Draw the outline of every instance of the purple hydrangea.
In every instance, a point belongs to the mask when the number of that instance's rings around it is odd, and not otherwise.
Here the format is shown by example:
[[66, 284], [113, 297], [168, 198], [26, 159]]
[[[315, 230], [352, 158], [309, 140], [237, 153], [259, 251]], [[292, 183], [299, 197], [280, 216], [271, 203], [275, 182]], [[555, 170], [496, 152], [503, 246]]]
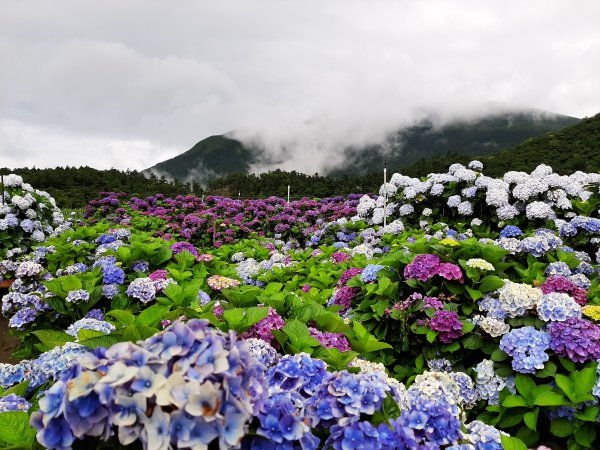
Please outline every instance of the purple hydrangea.
[[548, 324], [548, 329], [550, 336], [550, 348], [558, 354], [569, 358], [575, 362], [595, 361], [600, 359], [600, 326], [584, 319], [578, 318], [569, 318], [562, 322], [552, 322]]
[[329, 348], [335, 348], [342, 352], [349, 351], [352, 349], [346, 337], [343, 333], [323, 332], [316, 329], [312, 327], [308, 327], [311, 336], [317, 339], [324, 347]]
[[285, 324], [285, 322], [275, 309], [269, 307], [268, 315], [263, 319], [254, 325], [242, 335], [242, 339], [254, 338], [261, 339], [270, 344], [274, 344], [275, 339], [271, 330], [280, 330]]
[[431, 319], [427, 323], [430, 329], [437, 332], [439, 340], [443, 343], [449, 343], [463, 335], [462, 329], [463, 325], [457, 313], [453, 311], [437, 310]]

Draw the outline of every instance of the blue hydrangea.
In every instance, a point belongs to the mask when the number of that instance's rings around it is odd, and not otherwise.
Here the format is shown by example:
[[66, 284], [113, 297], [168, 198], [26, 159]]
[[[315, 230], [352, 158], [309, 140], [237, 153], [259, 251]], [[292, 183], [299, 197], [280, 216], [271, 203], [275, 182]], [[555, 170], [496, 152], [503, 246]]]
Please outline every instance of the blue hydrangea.
[[139, 300], [143, 303], [147, 303], [155, 299], [156, 293], [156, 289], [154, 283], [152, 279], [148, 277], [145, 278], [140, 278], [133, 280], [127, 289], [127, 295], [130, 297], [135, 298]]
[[85, 318], [89, 318], [98, 320], [102, 321], [106, 319], [103, 313], [100, 309], [92, 309], [83, 317]]
[[125, 272], [119, 267], [115, 265], [110, 264], [102, 265], [103, 281], [106, 284], [120, 284], [124, 283], [125, 276]]
[[14, 365], [5, 363], [0, 363], [0, 386], [5, 389], [10, 387], [23, 381], [25, 375], [25, 371], [23, 366], [19, 364]]
[[583, 261], [585, 262], [581, 262], [577, 268], [573, 271], [577, 274], [592, 275], [596, 272], [593, 266], [588, 262]]
[[564, 321], [568, 318], [572, 317], [581, 318], [581, 306], [571, 297], [565, 293], [552, 292], [547, 294], [542, 295], [537, 305], [537, 311], [540, 318], [546, 322], [551, 321]]
[[500, 238], [517, 237], [522, 236], [523, 234], [522, 230], [517, 226], [511, 225], [506, 225], [500, 232]]
[[503, 448], [501, 441], [501, 432], [492, 426], [488, 425], [481, 421], [475, 420], [466, 425], [467, 432], [464, 438], [474, 445], [476, 450], [502, 450]]
[[101, 244], [108, 244], [113, 242], [117, 240], [117, 236], [110, 234], [105, 234], [98, 237], [95, 241], [96, 243]]
[[546, 275], [551, 276], [559, 275], [562, 276], [567, 277], [571, 275], [571, 271], [569, 267], [565, 262], [560, 261], [556, 262], [550, 263], [546, 269]]
[[385, 268], [384, 266], [376, 264], [370, 264], [365, 267], [361, 273], [360, 278], [363, 283], [369, 283], [377, 281], [377, 273]]
[[497, 405], [499, 402], [499, 394], [506, 385], [506, 382], [504, 378], [497, 375], [494, 369], [494, 364], [492, 360], [482, 360], [474, 369], [477, 375], [475, 380], [476, 386], [477, 394], [480, 399], [485, 400], [491, 405]]
[[0, 413], [11, 411], [28, 411], [32, 405], [26, 399], [19, 396], [13, 393], [0, 398]]
[[74, 290], [69, 292], [66, 297], [66, 301], [70, 303], [77, 303], [81, 301], [88, 301], [90, 297], [90, 293], [87, 290], [81, 289], [77, 290]]
[[148, 262], [144, 260], [140, 260], [133, 262], [131, 265], [131, 269], [136, 272], [145, 272], [149, 271], [149, 267], [150, 267]]
[[203, 306], [207, 304], [211, 301], [210, 295], [204, 291], [203, 290], [199, 290], [198, 294], [198, 298], [200, 301], [200, 305]]
[[119, 285], [115, 284], [108, 284], [102, 286], [102, 290], [103, 296], [104, 296], [109, 299], [113, 298], [120, 293]]
[[283, 390], [295, 390], [307, 397], [312, 396], [316, 390], [328, 377], [327, 366], [323, 361], [311, 358], [308, 354], [301, 353], [294, 355], [286, 355], [281, 358], [278, 363], [267, 371], [267, 376], [268, 384], [271, 389], [277, 388]]
[[527, 326], [512, 330], [503, 336], [500, 342], [500, 349], [512, 357], [512, 366], [514, 370], [520, 373], [528, 373], [533, 374], [536, 370], [543, 369], [545, 363], [550, 358], [546, 352], [550, 344], [550, 336], [547, 332], [540, 331], [531, 326]]
[[115, 330], [115, 326], [105, 321], [92, 318], [84, 318], [77, 321], [70, 325], [66, 331], [66, 333], [72, 336], [77, 338], [79, 331], [83, 329], [90, 330], [98, 331], [106, 334], [110, 334], [110, 333]]

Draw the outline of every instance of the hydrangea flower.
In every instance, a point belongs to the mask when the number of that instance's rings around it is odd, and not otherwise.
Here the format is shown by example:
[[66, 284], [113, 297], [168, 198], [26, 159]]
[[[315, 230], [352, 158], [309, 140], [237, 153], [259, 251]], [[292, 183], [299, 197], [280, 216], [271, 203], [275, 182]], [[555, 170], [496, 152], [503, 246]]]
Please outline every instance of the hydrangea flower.
[[453, 311], [438, 310], [434, 313], [433, 317], [426, 322], [427, 326], [432, 330], [437, 332], [440, 342], [445, 343], [450, 343], [463, 335], [462, 329], [464, 325], [460, 321], [457, 313]]
[[213, 275], [207, 279], [207, 283], [210, 288], [214, 290], [221, 290], [234, 288], [239, 286], [240, 282], [237, 280], [230, 278], [218, 275]]
[[570, 317], [581, 317], [581, 306], [571, 297], [567, 294], [563, 293], [554, 292], [542, 295], [537, 305], [537, 311], [540, 318], [546, 322], [551, 321], [564, 321]]
[[92, 318], [84, 318], [77, 321], [70, 325], [66, 331], [66, 333], [77, 338], [79, 331], [83, 329], [90, 330], [99, 331], [103, 333], [108, 334], [115, 330], [115, 326], [105, 321]]
[[369, 264], [364, 268], [360, 274], [360, 278], [363, 283], [372, 283], [377, 281], [377, 273], [385, 268], [384, 266], [375, 264]]
[[537, 330], [534, 327], [528, 326], [515, 329], [504, 335], [500, 341], [500, 349], [512, 357], [512, 366], [515, 371], [522, 373], [535, 373], [536, 370], [543, 369], [544, 363], [550, 359], [546, 351], [550, 346], [551, 336], [547, 333]]
[[466, 264], [467, 266], [472, 268], [476, 268], [483, 271], [494, 271], [495, 269], [493, 265], [487, 261], [483, 259], [479, 258], [472, 258], [468, 260], [467, 260]]
[[570, 358], [573, 362], [584, 362], [590, 360], [600, 360], [600, 326], [581, 318], [569, 318], [562, 322], [550, 322], [548, 325], [548, 331], [550, 335], [550, 348], [559, 355]]
[[497, 405], [499, 401], [498, 399], [500, 391], [507, 385], [505, 379], [497, 375], [494, 369], [494, 363], [490, 360], [483, 360], [473, 369], [477, 374], [475, 382], [478, 396], [480, 399], [485, 400], [491, 405]]
[[128, 287], [126, 292], [129, 297], [134, 298], [139, 300], [143, 303], [148, 303], [155, 299], [156, 294], [156, 290], [153, 279], [146, 277], [144, 278], [138, 278], [132, 281]]
[[77, 290], [69, 291], [66, 297], [66, 301], [70, 303], [76, 303], [80, 301], [88, 301], [90, 297], [90, 293], [87, 290], [81, 289]]

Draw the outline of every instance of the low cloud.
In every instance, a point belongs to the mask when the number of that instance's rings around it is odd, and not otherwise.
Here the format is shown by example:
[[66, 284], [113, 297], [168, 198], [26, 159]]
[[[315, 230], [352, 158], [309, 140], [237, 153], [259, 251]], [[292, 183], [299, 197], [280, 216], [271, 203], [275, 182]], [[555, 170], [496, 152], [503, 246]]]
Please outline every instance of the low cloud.
[[566, 0], [535, 0], [527, 3], [499, 1], [477, 2], [472, 0], [419, 2], [378, 1], [334, 0], [323, 3], [272, 0], [212, 2], [184, 0], [176, 7], [156, 0], [108, 1], [103, 2], [10, 0], [4, 3], [0, 23], [0, 58], [8, 64], [0, 74], [0, 165], [35, 166], [75, 165], [143, 169], [187, 150], [204, 137], [235, 130], [234, 137], [261, 148], [268, 163], [253, 168], [278, 167], [308, 172], [323, 171], [343, 163], [343, 147], [382, 142], [394, 129], [415, 123], [432, 113], [439, 125], [459, 118], [472, 119], [490, 110], [490, 103], [512, 107], [531, 107], [580, 117], [594, 115], [600, 108], [600, 58], [599, 2], [587, 0], [574, 5]]

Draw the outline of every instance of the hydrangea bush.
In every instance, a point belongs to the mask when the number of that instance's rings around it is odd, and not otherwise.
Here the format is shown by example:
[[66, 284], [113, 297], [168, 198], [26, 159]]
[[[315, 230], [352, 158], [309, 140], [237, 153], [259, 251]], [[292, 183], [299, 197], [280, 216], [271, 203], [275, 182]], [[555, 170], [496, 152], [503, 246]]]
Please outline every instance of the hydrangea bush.
[[54, 199], [46, 192], [35, 189], [23, 180], [21, 176], [14, 174], [10, 174], [3, 177], [4, 183], [4, 192], [0, 192], [0, 258], [15, 256], [44, 241], [49, 236], [58, 234], [70, 225], [65, 221], [61, 210], [57, 207]]

